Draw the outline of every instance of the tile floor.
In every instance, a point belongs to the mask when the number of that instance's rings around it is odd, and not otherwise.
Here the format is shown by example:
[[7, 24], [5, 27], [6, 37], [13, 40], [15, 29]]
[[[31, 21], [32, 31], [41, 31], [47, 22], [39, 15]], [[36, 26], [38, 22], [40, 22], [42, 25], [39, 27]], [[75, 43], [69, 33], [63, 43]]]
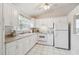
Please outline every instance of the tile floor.
[[70, 51], [68, 50], [64, 50], [55, 48], [51, 46], [48, 46], [36, 44], [31, 50], [32, 51], [28, 51], [30, 52], [26, 55], [70, 55]]

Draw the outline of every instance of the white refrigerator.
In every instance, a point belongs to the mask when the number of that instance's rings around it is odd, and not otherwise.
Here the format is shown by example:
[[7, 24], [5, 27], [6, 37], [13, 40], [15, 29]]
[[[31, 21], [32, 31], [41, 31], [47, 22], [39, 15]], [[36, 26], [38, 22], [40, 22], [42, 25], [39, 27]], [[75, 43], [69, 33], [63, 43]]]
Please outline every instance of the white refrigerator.
[[69, 37], [68, 26], [68, 22], [65, 21], [67, 20], [57, 20], [56, 22], [55, 20], [54, 27], [54, 45], [55, 47], [65, 49], [69, 49]]

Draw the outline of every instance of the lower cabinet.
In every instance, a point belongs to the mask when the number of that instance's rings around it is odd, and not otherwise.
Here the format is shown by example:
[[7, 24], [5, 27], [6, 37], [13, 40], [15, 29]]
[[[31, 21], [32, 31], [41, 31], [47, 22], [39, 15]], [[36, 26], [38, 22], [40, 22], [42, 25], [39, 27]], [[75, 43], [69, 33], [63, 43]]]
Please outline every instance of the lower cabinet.
[[49, 45], [53, 45], [53, 39], [54, 41], [53, 36], [53, 32], [52, 34], [48, 34], [47, 37], [47, 44]]
[[33, 35], [26, 37], [12, 42], [6, 44], [6, 55], [23, 55], [27, 53], [36, 43], [36, 35]]
[[6, 44], [6, 53], [4, 54], [9, 55], [16, 55], [17, 54], [16, 50], [17, 52], [16, 47], [16, 41], [9, 43]]
[[18, 55], [23, 54], [25, 53], [23, 52], [25, 47], [25, 41], [26, 43], [25, 39], [26, 40], [24, 37], [23, 39], [19, 39], [17, 42], [17, 53]]
[[26, 38], [24, 38], [17, 41], [17, 54], [20, 55], [26, 54], [30, 48], [29, 45], [31, 44], [28, 42], [32, 41], [28, 38], [30, 37]]
[[36, 44], [37, 40], [37, 36], [35, 35], [31, 36], [33, 37], [29, 37], [30, 41], [29, 44], [30, 48], [34, 46]]

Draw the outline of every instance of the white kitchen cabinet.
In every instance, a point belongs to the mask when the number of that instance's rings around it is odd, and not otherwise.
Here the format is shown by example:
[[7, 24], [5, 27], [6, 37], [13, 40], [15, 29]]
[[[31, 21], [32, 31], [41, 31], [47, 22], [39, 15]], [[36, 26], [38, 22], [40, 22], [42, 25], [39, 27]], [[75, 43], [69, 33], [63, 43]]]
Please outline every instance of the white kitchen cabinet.
[[10, 4], [4, 4], [4, 10], [3, 8], [4, 14], [4, 21], [5, 19], [4, 23], [5, 21], [5, 26], [15, 26], [16, 27], [18, 23], [17, 20], [18, 13], [16, 9]]
[[27, 36], [25, 38], [25, 36], [15, 41], [8, 43], [6, 43], [6, 55], [22, 55], [27, 54], [28, 51], [35, 45], [37, 41], [36, 42], [37, 35], [35, 34], [34, 34]]
[[36, 38], [35, 37], [37, 36], [33, 35], [30, 37], [29, 38], [30, 40], [29, 43], [31, 49], [36, 43]]
[[5, 25], [9, 26], [13, 23], [11, 22], [12, 18], [11, 19], [12, 15], [11, 16], [12, 12], [11, 14], [12, 10], [11, 8], [8, 4], [4, 4], [4, 8], [3, 12], [4, 10], [4, 15]]
[[23, 45], [24, 47], [23, 43], [24, 45], [24, 39], [21, 40], [20, 38], [17, 42], [17, 54], [19, 55], [23, 54], [23, 50], [24, 48]]
[[4, 26], [3, 13], [3, 9], [2, 11], [3, 7], [2, 3], [0, 3], [0, 55], [6, 54], [5, 53], [5, 45], [4, 40], [5, 42], [4, 35]]
[[27, 40], [26, 49], [27, 49], [26, 54], [37, 42], [37, 36], [38, 35], [34, 34], [30, 36], [29, 36]]
[[28, 53], [29, 47], [29, 38], [26, 37], [26, 38], [19, 39], [17, 42], [17, 53], [18, 55], [22, 55], [26, 54], [27, 51]]
[[17, 54], [17, 50], [16, 41], [8, 43], [6, 45], [6, 55], [16, 55]]
[[49, 45], [53, 45], [53, 33], [49, 34], [47, 36], [47, 44]]
[[34, 42], [35, 43], [39, 42], [36, 40], [38, 40], [37, 33], [35, 33], [33, 37], [32, 35]]
[[68, 31], [55, 31], [55, 40], [54, 38], [55, 42], [54, 40], [55, 44], [55, 47], [64, 48], [64, 49], [68, 49], [68, 39], [69, 41], [68, 36]]
[[2, 19], [2, 4], [0, 4], [0, 56], [2, 53], [2, 23], [1, 25]]
[[26, 54], [26, 53], [30, 48], [28, 44], [29, 43], [29, 39], [23, 38], [24, 39], [20, 39], [6, 44], [6, 55], [22, 55]]
[[19, 40], [17, 40], [17, 52], [18, 50], [17, 54], [19, 55], [23, 55], [27, 53], [36, 43], [37, 42], [36, 39], [36, 35], [32, 35], [28, 36]]

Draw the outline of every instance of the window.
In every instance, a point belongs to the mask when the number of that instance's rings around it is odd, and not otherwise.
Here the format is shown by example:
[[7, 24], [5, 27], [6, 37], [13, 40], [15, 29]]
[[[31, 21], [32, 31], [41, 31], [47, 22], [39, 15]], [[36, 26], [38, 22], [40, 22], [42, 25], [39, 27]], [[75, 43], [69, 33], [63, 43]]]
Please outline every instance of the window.
[[79, 33], [79, 19], [76, 19], [76, 33]]
[[79, 15], [76, 15], [75, 18], [75, 33], [78, 34], [79, 34]]
[[21, 30], [29, 28], [32, 28], [30, 27], [34, 25], [33, 24], [32, 21], [25, 17], [21, 15], [19, 15], [19, 29]]

